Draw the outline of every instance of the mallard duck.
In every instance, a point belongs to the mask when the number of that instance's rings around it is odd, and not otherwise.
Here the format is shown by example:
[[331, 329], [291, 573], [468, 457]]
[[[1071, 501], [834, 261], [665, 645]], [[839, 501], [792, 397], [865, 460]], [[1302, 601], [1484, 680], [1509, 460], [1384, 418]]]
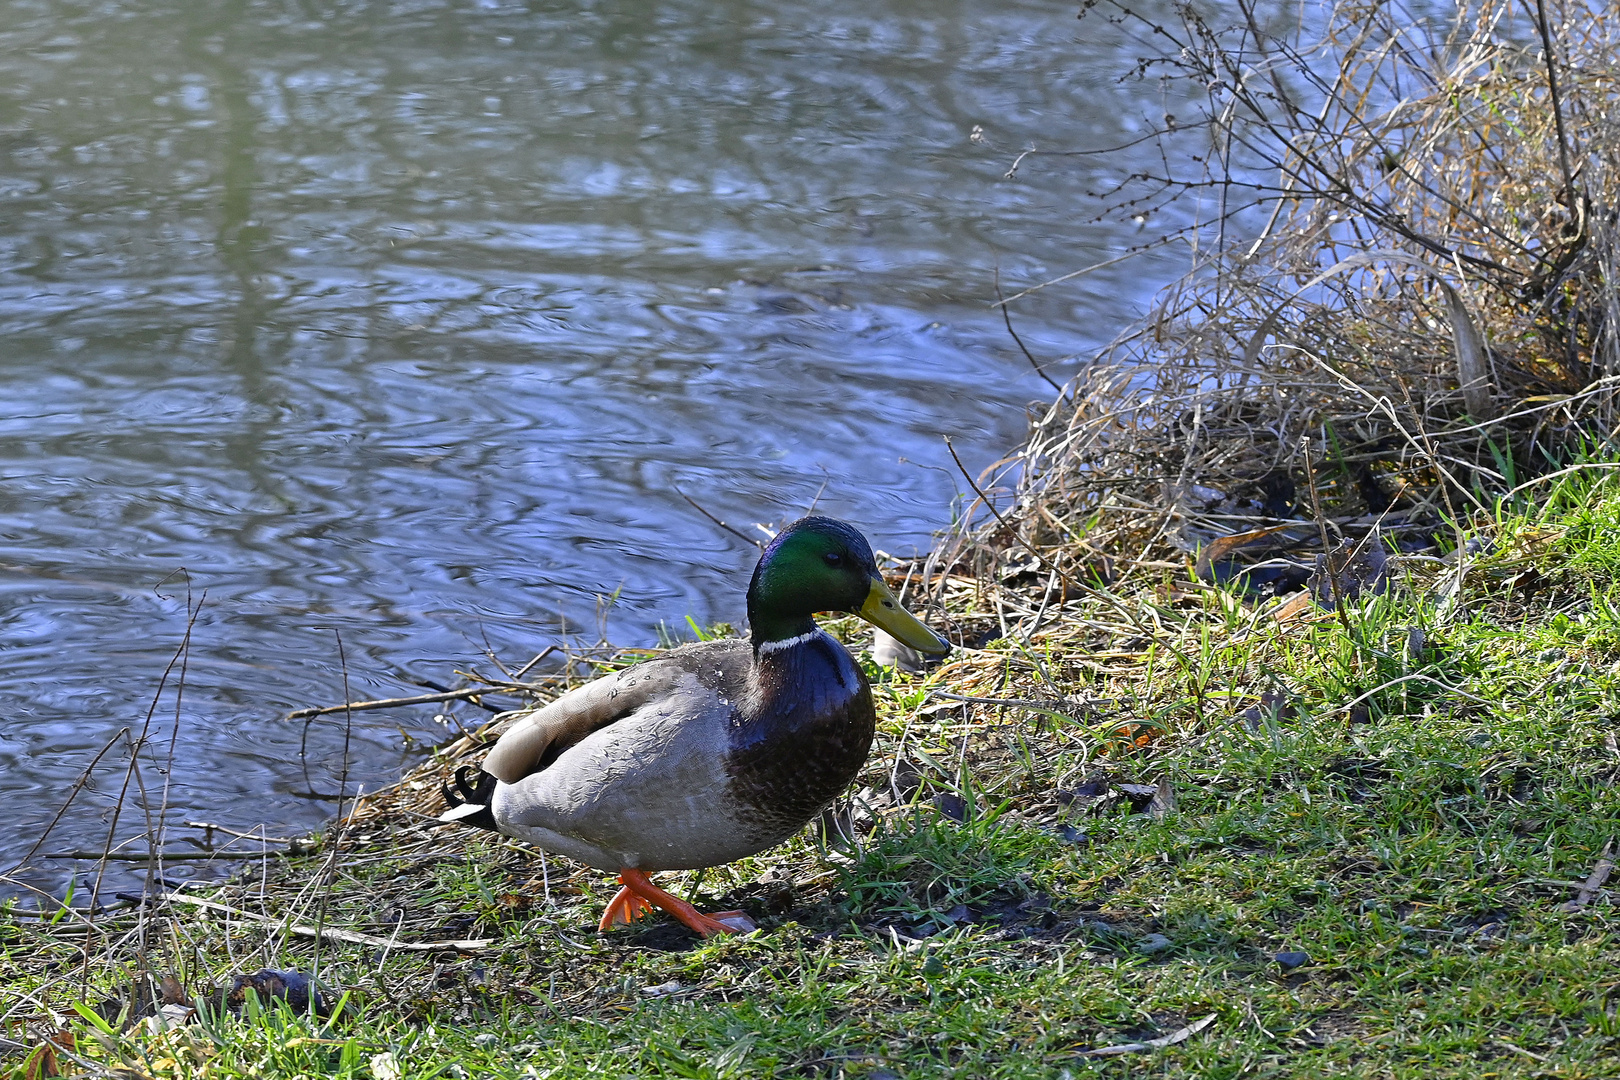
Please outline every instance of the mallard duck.
[[445, 819], [486, 827], [617, 875], [622, 887], [601, 917], [601, 930], [632, 921], [657, 906], [703, 936], [754, 928], [741, 911], [706, 914], [650, 883], [649, 872], [715, 866], [758, 853], [791, 837], [848, 786], [865, 762], [874, 735], [875, 715], [869, 683], [848, 651], [814, 622], [818, 610], [856, 613], [914, 650], [941, 655], [951, 647], [904, 609], [881, 578], [867, 540], [848, 523], [811, 515], [784, 528], [763, 551], [746, 594], [751, 637], [691, 643], [587, 684], [515, 720], [486, 756], [479, 774], [458, 770]]

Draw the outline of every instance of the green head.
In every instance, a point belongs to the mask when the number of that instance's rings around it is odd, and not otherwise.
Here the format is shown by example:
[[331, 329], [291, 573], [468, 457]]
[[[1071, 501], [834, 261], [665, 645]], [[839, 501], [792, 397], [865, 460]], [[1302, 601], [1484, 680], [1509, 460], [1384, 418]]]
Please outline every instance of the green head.
[[792, 638], [815, 630], [814, 612], [837, 611], [859, 615], [914, 649], [931, 653], [946, 653], [950, 646], [902, 608], [879, 574], [870, 546], [860, 532], [844, 522], [813, 515], [794, 522], [779, 533], [766, 548], [756, 568], [747, 595], [748, 613], [754, 646]]

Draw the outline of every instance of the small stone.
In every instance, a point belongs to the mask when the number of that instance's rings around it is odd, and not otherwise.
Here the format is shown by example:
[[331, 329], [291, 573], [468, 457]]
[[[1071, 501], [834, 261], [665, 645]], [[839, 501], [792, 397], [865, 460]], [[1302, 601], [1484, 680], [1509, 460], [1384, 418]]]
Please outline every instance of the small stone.
[[489, 1048], [497, 1044], [500, 1037], [493, 1033], [486, 1032], [476, 1035], [472, 1040], [475, 1046], [485, 1049]]
[[253, 990], [263, 1002], [273, 998], [282, 998], [296, 1012], [306, 1012], [313, 1006], [315, 1013], [325, 1015], [325, 1002], [316, 985], [304, 974], [291, 970], [262, 969], [252, 974], [235, 976], [226, 998], [226, 1006], [239, 1009], [245, 1002], [246, 993]]
[[1144, 955], [1154, 955], [1171, 947], [1173, 943], [1170, 938], [1163, 934], [1153, 933], [1139, 939], [1136, 945], [1136, 951]]
[[1415, 661], [1420, 661], [1424, 654], [1427, 642], [1426, 636], [1422, 626], [1413, 626], [1408, 628], [1405, 646], [1405, 652], [1408, 659]]
[[166, 1026], [175, 1026], [188, 1022], [195, 1013], [195, 1009], [187, 1005], [175, 1004], [167, 1004], [160, 1008], [158, 1015], [162, 1017]]
[[1089, 835], [1084, 831], [1072, 825], [1065, 823], [1059, 825], [1056, 830], [1057, 835], [1063, 842], [1080, 846], [1087, 846], [1090, 841]]
[[1284, 951], [1276, 954], [1274, 960], [1284, 972], [1291, 971], [1311, 963], [1311, 957], [1304, 951]]
[[672, 980], [658, 985], [644, 987], [642, 993], [651, 997], [657, 997], [668, 996], [680, 992], [684, 987], [677, 981]]

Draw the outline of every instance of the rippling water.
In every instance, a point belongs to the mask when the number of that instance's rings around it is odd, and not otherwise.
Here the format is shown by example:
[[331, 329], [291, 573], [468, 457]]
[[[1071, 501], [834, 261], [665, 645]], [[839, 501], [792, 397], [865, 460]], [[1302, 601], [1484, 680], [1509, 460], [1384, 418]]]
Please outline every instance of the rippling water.
[[[139, 834], [166, 797], [169, 821], [206, 820], [287, 835], [330, 813], [344, 733], [329, 721], [310, 727], [308, 776], [288, 709], [343, 700], [339, 630], [355, 697], [401, 694], [493, 653], [518, 664], [570, 627], [596, 632], [600, 596], [619, 591], [605, 628], [616, 642], [651, 642], [658, 621], [736, 619], [754, 552], [697, 514], [675, 487], [732, 523], [785, 521], [810, 504], [861, 524], [879, 548], [909, 553], [946, 523], [956, 485], [940, 436], [949, 434], [976, 468], [1020, 441], [1027, 402], [1046, 392], [988, 307], [995, 276], [1024, 285], [1108, 256], [1140, 237], [1091, 219], [1100, 162], [1066, 158], [1001, 179], [1018, 149], [1104, 145], [1128, 139], [1158, 107], [1114, 82], [1126, 58], [1064, 4], [975, 0], [849, 4], [761, 2], [261, 2], [0, 0], [0, 321], [5, 359], [0, 446], [0, 784], [21, 827], [0, 830], [0, 869], [33, 844], [95, 752], [125, 726], [138, 731], [186, 625], [186, 588], [201, 599], [179, 707], [166, 695], [116, 840]], [[1137, 262], [1020, 304], [1021, 330], [1042, 357], [1068, 358], [1121, 323], [1164, 264]], [[350, 782], [384, 783], [444, 729], [429, 708], [357, 716]], [[104, 846], [129, 753], [115, 746], [44, 846], [53, 853]], [[89, 863], [38, 859], [28, 881], [59, 893]]]

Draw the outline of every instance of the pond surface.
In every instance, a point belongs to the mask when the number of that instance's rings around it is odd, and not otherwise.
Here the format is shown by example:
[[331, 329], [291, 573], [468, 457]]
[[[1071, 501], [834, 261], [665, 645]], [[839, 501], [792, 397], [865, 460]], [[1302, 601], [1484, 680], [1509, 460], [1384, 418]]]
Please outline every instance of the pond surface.
[[[116, 741], [40, 852], [52, 856], [138, 837], [161, 812], [178, 844], [194, 820], [291, 836], [331, 814], [345, 739], [340, 721], [304, 725], [282, 719], [289, 709], [344, 700], [344, 666], [354, 698], [408, 694], [495, 655], [515, 667], [566, 632], [651, 644], [660, 622], [742, 620], [742, 594], [756, 551], [714, 526], [676, 491], [743, 529], [790, 520], [810, 505], [859, 524], [883, 551], [926, 549], [961, 487], [941, 436], [977, 470], [1022, 440], [1028, 402], [1050, 395], [990, 310], [995, 278], [1021, 287], [1113, 255], [1142, 239], [1129, 224], [1093, 224], [1104, 161], [1069, 157], [1001, 176], [1023, 147], [1096, 147], [1127, 141], [1162, 111], [1146, 87], [1116, 82], [1131, 58], [1065, 3], [957, 2], [310, 2], [303, 0], [0, 0], [0, 325], [6, 356], [0, 430], [0, 781], [15, 824], [0, 832], [0, 870], [33, 846], [97, 751], [127, 727], [139, 732], [198, 601], [179, 706], [176, 667], [150, 725], [150, 750], [114, 825], [130, 752]], [[1023, 337], [1061, 378], [1078, 352], [1115, 332], [1173, 262], [1129, 261], [1018, 305]], [[348, 783], [384, 784], [456, 722], [430, 707], [356, 715]], [[37, 856], [26, 881], [59, 894], [94, 864]]]

